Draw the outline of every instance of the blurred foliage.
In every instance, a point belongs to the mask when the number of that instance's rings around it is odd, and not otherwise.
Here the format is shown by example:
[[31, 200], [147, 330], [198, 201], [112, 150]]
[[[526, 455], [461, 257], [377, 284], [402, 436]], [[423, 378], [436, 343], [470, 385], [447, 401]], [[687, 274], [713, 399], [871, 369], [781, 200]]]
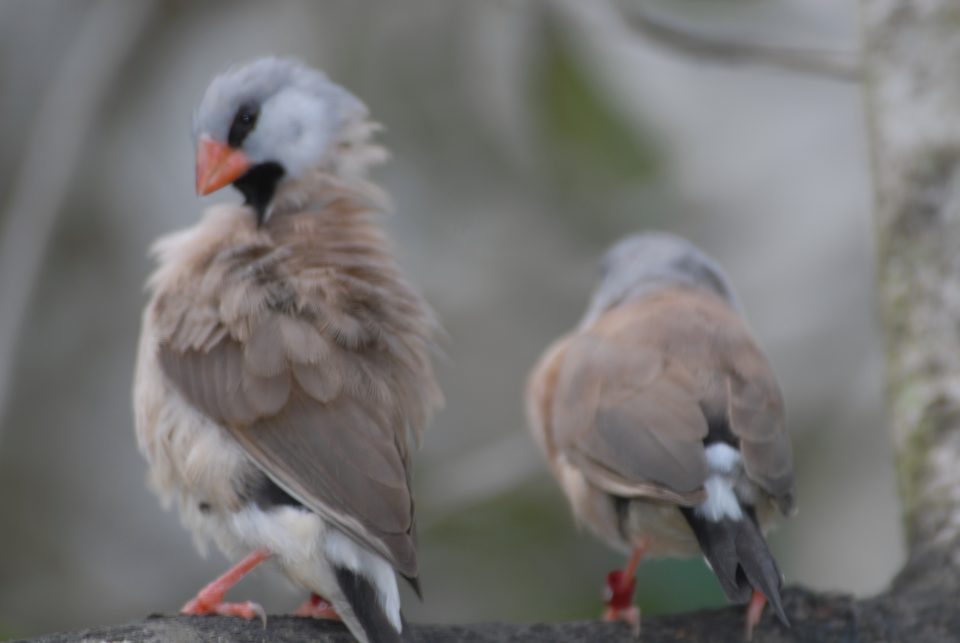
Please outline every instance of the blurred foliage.
[[540, 118], [542, 141], [547, 148], [545, 158], [558, 177], [557, 185], [568, 190], [589, 191], [608, 188], [624, 182], [636, 182], [653, 178], [660, 166], [657, 147], [651, 139], [626, 122], [612, 103], [610, 94], [598, 86], [597, 74], [587, 68], [587, 60], [576, 52], [572, 40], [557, 20], [545, 20], [542, 32], [542, 46], [539, 65], [533, 82]]

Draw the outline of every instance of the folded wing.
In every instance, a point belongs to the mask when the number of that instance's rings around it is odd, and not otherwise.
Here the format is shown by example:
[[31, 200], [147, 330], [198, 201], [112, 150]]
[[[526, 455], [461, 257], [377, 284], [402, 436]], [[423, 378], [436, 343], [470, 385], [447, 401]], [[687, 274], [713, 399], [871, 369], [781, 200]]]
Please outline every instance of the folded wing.
[[556, 449], [577, 463], [591, 481], [614, 494], [625, 496], [650, 496], [690, 506], [701, 502], [708, 470], [703, 447], [715, 424], [730, 430], [728, 436], [739, 447], [747, 476], [776, 501], [784, 513], [793, 506], [793, 475], [791, 446], [785, 430], [782, 398], [773, 373], [742, 321], [725, 305], [710, 298], [681, 296], [650, 306], [641, 301], [607, 314], [592, 328], [569, 337], [558, 360], [555, 385], [549, 409], [551, 432]]
[[[159, 295], [154, 306], [154, 325], [159, 336], [159, 360], [168, 379], [190, 404], [228, 431], [263, 472], [294, 498], [388, 560], [407, 577], [418, 575], [414, 543], [414, 509], [409, 480], [408, 430], [418, 431], [439, 398], [425, 352], [426, 331], [417, 334], [416, 300], [404, 300], [399, 308], [412, 322], [376, 309], [377, 300], [371, 296], [361, 302], [341, 300], [339, 309], [317, 295], [325, 284], [311, 283], [312, 290], [264, 270], [221, 274], [218, 281], [211, 272], [192, 291], [188, 284]], [[363, 293], [356, 284], [347, 292]]]

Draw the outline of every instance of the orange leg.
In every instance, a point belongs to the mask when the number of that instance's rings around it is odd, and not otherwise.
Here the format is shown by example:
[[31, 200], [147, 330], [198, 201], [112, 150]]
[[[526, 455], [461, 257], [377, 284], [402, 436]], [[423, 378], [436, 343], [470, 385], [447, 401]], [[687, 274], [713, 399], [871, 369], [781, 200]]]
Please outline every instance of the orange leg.
[[315, 593], [311, 593], [309, 598], [293, 613], [294, 616], [333, 620], [341, 620], [339, 616], [332, 606], [327, 600]]
[[608, 574], [606, 582], [605, 595], [606, 608], [603, 615], [603, 621], [622, 621], [628, 623], [635, 635], [639, 636], [640, 628], [640, 613], [638, 608], [632, 604], [636, 580], [636, 569], [641, 559], [648, 547], [646, 541], [642, 540], [635, 545], [623, 570], [616, 570]]
[[764, 595], [758, 591], [754, 590], [746, 611], [745, 628], [745, 637], [747, 641], [751, 640], [754, 627], [759, 623], [762, 613], [766, 603], [766, 599]]
[[242, 603], [225, 603], [223, 600], [226, 592], [244, 577], [248, 573], [272, 555], [267, 549], [258, 549], [250, 554], [229, 570], [200, 590], [196, 596], [181, 609], [181, 614], [194, 615], [202, 615], [217, 614], [227, 616], [238, 616], [248, 619], [259, 617], [266, 625], [266, 613], [260, 605], [249, 601]]

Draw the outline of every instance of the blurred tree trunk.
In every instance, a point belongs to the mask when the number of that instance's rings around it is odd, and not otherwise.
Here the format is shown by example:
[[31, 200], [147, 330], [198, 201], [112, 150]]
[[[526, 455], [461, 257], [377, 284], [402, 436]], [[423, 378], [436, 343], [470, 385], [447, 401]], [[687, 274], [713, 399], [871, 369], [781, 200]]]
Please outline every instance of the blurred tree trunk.
[[886, 338], [889, 415], [894, 437], [903, 507], [912, 564], [929, 554], [956, 567], [960, 532], [960, 288], [960, 3], [955, 0], [862, 0], [867, 71], [866, 97], [875, 183], [880, 303]]

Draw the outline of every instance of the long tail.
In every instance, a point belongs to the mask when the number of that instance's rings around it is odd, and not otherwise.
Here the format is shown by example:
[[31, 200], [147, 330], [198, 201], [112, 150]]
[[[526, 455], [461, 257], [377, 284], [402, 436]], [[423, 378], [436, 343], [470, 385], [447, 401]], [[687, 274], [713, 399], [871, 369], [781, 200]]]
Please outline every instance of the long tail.
[[730, 601], [736, 603], [748, 603], [754, 589], [760, 591], [767, 599], [783, 624], [789, 626], [789, 621], [784, 611], [780, 594], [782, 576], [756, 522], [756, 518], [752, 508], [744, 508], [743, 514], [738, 520], [725, 516], [714, 520], [701, 515], [691, 508], [681, 508], [682, 513], [694, 532], [706, 559], [719, 581], [724, 592]]
[[400, 609], [400, 600], [395, 571], [386, 559], [337, 530], [331, 527], [324, 543], [324, 553], [335, 577], [339, 592], [332, 592], [327, 597], [359, 643], [399, 643], [405, 640], [403, 619]]
[[405, 639], [390, 619], [382, 604], [376, 588], [364, 575], [343, 567], [335, 567], [335, 574], [340, 588], [349, 604], [354, 616], [358, 622], [369, 643], [400, 643]]

